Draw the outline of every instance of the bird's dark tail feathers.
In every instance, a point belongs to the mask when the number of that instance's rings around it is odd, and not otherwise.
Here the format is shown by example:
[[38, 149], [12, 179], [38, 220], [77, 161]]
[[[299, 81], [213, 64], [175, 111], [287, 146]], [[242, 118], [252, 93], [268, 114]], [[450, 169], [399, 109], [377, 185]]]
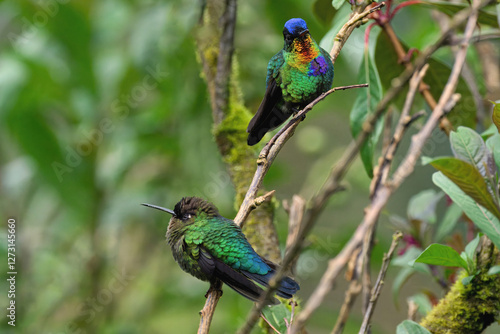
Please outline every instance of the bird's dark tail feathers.
[[[286, 276], [281, 280], [280, 286], [277, 290], [276, 294], [281, 297], [286, 299], [290, 299], [300, 288], [299, 284], [294, 280], [290, 277]], [[269, 282], [271, 278], [275, 273], [274, 267], [268, 274], [264, 275], [254, 274], [243, 271], [242, 273], [247, 277], [253, 280], [259, 284], [267, 287], [269, 286]]]
[[247, 143], [250, 147], [256, 144], [264, 137], [264, 135], [268, 132], [274, 129], [282, 124], [289, 118], [290, 114], [286, 114], [278, 108], [274, 107], [271, 112], [264, 113], [259, 110], [251, 121], [247, 129], [248, 134]]

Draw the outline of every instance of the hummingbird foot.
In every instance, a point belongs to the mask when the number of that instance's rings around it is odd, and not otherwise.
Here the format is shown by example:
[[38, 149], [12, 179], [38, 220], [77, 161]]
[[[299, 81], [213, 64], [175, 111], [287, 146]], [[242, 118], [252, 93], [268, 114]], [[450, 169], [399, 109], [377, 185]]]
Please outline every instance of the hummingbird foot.
[[219, 297], [223, 295], [222, 284], [223, 283], [219, 280], [217, 280], [215, 281], [210, 283], [210, 286], [205, 295], [205, 298], [208, 298], [209, 294], [214, 291], [215, 292], [220, 295], [219, 296]]

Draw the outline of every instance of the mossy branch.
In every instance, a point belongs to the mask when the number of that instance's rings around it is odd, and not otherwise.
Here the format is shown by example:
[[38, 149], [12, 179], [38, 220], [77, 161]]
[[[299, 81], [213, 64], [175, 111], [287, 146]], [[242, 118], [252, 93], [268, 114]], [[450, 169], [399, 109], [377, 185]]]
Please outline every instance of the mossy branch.
[[489, 325], [500, 317], [500, 274], [488, 275], [488, 270], [492, 266], [500, 263], [500, 253], [486, 237], [483, 237], [483, 243], [477, 260], [479, 272], [467, 286], [462, 285], [462, 279], [468, 275], [465, 271], [458, 275], [457, 280], [445, 297], [431, 310], [421, 322], [421, 325], [425, 327], [434, 334], [455, 333], [471, 334], [482, 333]]
[[[245, 108], [240, 87], [237, 79], [238, 75], [238, 65], [234, 55], [234, 32], [236, 20], [237, 0], [218, 1], [214, 0], [208, 0], [204, 5], [196, 37], [198, 55], [202, 68], [202, 75], [206, 81], [211, 104], [214, 123], [213, 131], [214, 137], [236, 191], [235, 207], [239, 207], [251, 181], [255, 167], [254, 163], [256, 154], [255, 149], [246, 145], [246, 128], [251, 116], [249, 111]], [[279, 261], [280, 257], [279, 245], [275, 228], [273, 224], [274, 207], [270, 201], [263, 201], [259, 206], [248, 218], [244, 232], [250, 242], [259, 254], [274, 261]], [[205, 306], [201, 312], [199, 333], [208, 333], [212, 317], [221, 294], [219, 289], [211, 289], [207, 294]]]

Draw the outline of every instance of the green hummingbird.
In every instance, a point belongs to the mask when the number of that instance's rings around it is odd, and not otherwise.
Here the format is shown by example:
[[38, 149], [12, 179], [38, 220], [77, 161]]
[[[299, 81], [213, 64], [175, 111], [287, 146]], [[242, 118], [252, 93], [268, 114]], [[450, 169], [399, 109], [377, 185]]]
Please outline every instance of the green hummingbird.
[[334, 75], [334, 68], [329, 53], [318, 45], [316, 41], [311, 37], [306, 22], [300, 18], [293, 18], [286, 22], [283, 30], [284, 42], [284, 47], [270, 59], [267, 67], [266, 90], [264, 97], [256, 113], [247, 127], [248, 136], [247, 143], [251, 146], [259, 142], [265, 134], [285, 122], [289, 116], [303, 108], [317, 97], [331, 88]]
[[[197, 197], [184, 197], [175, 206], [173, 210], [149, 204], [141, 204], [172, 214], [166, 234], [167, 243], [171, 246], [174, 259], [184, 271], [201, 280], [210, 282], [210, 287], [220, 286], [221, 281], [243, 296], [253, 301], [257, 301], [263, 292], [262, 286], [267, 287], [277, 268], [276, 264], [259, 256], [252, 247], [239, 227], [231, 220], [221, 216], [218, 210], [212, 203]], [[282, 298], [289, 299], [300, 289], [299, 284], [289, 277], [284, 277], [281, 282], [276, 294]], [[269, 303], [275, 304], [280, 302], [274, 297]]]

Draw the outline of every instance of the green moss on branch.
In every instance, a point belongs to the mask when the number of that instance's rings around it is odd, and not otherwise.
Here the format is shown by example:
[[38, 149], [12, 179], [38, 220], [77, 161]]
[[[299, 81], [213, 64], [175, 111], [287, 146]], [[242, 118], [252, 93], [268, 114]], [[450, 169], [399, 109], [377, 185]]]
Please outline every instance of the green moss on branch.
[[[490, 266], [488, 265], [481, 269], [480, 273], [474, 277], [471, 283], [465, 286], [461, 282], [463, 278], [467, 276], [465, 270], [460, 274], [456, 282], [448, 293], [429, 313], [422, 321], [421, 325], [425, 327], [434, 334], [456, 333], [467, 334], [482, 333], [490, 324], [499, 319], [500, 311], [500, 275], [488, 275], [487, 272]], [[492, 259], [498, 259], [498, 250], [492, 254]]]

